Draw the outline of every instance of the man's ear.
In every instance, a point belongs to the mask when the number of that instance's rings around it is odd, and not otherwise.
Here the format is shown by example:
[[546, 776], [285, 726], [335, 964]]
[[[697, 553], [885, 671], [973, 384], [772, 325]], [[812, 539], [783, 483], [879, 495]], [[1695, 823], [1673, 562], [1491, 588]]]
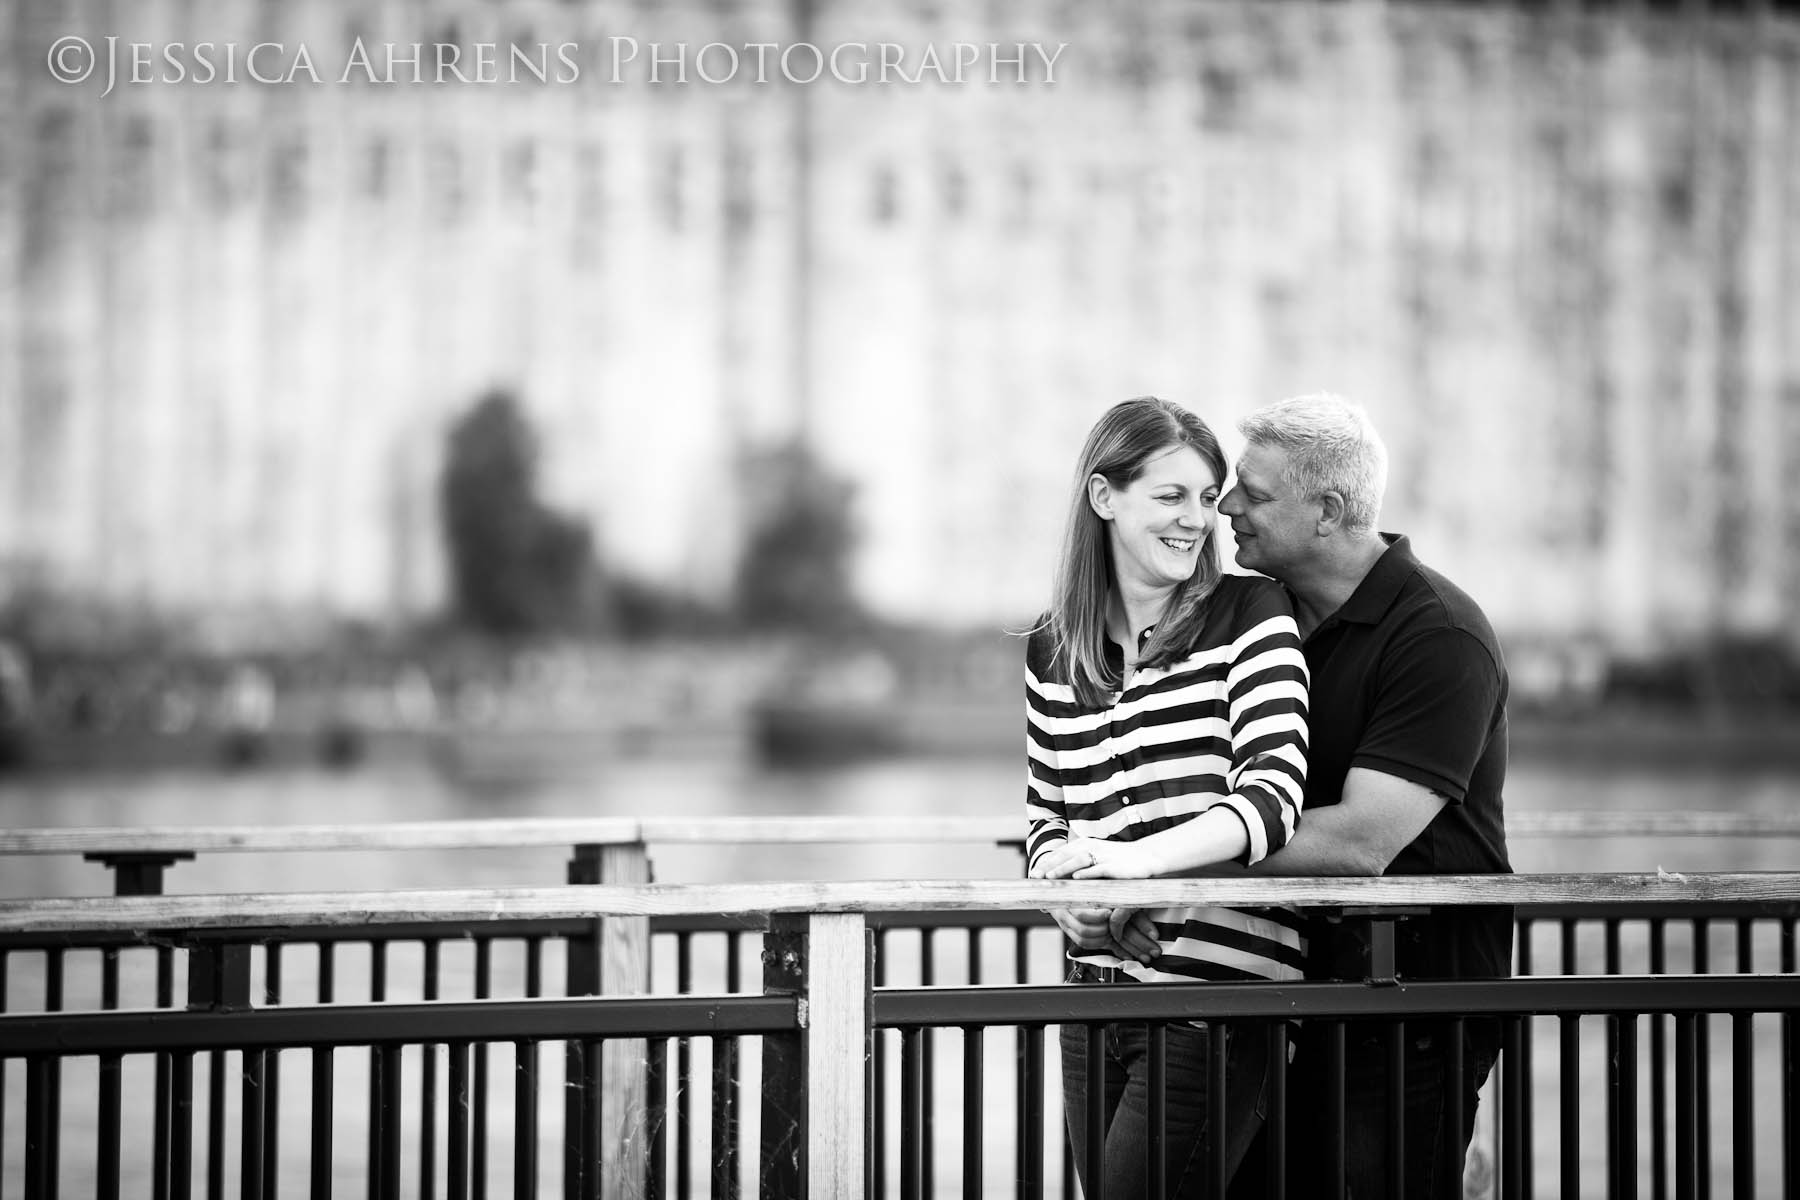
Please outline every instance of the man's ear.
[[1091, 507], [1102, 520], [1110, 520], [1114, 519], [1113, 504], [1113, 488], [1104, 475], [1096, 472], [1088, 478], [1088, 499]]
[[1343, 496], [1335, 491], [1327, 490], [1319, 496], [1318, 501], [1321, 507], [1321, 513], [1316, 526], [1318, 536], [1327, 537], [1342, 528], [1346, 505]]

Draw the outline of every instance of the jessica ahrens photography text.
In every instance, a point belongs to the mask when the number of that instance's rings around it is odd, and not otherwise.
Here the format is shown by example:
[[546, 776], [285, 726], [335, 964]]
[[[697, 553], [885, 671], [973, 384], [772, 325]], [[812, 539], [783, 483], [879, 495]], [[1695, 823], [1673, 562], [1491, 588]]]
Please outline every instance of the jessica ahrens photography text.
[[103, 80], [105, 96], [122, 87], [251, 83], [267, 85], [491, 85], [570, 84], [595, 75], [611, 84], [807, 84], [830, 82], [851, 85], [1055, 85], [1069, 43], [952, 41], [915, 44], [890, 41], [790, 42], [662, 41], [617, 35], [589, 42], [370, 43], [359, 37], [345, 47], [327, 50], [302, 41], [133, 41], [110, 35], [96, 40], [73, 34], [56, 39], [46, 54], [46, 69], [59, 81], [75, 85]]

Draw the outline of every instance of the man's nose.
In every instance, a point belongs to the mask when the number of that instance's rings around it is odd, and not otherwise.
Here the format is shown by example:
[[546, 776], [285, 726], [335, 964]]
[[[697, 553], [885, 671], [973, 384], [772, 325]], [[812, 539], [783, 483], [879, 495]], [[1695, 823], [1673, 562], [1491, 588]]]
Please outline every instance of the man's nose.
[[1238, 488], [1233, 488], [1225, 494], [1218, 506], [1220, 512], [1228, 516], [1237, 516], [1238, 502]]

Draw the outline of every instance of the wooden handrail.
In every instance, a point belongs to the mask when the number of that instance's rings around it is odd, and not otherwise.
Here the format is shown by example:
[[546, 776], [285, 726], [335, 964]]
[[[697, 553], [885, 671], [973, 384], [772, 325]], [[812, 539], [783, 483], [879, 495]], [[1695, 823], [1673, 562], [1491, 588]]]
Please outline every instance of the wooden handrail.
[[[995, 844], [1022, 839], [1025, 822], [1017, 817], [719, 817], [681, 818], [540, 818], [357, 824], [227, 826], [62, 827], [0, 830], [0, 856], [161, 852], [223, 853], [433, 849], [488, 849], [591, 844]], [[1680, 812], [1519, 812], [1508, 817], [1508, 835], [1519, 837], [1800, 837], [1800, 814]]]
[[67, 933], [115, 930], [166, 931], [199, 929], [337, 927], [376, 923], [474, 923], [503, 920], [718, 914], [1051, 909], [1075, 907], [1159, 907], [1206, 904], [1375, 908], [1433, 905], [1574, 903], [1637, 904], [1745, 902], [1800, 905], [1800, 872], [1658, 874], [1552, 874], [1354, 878], [1260, 878], [1112, 881], [969, 880], [574, 886], [502, 889], [120, 897], [0, 901], [0, 933]]

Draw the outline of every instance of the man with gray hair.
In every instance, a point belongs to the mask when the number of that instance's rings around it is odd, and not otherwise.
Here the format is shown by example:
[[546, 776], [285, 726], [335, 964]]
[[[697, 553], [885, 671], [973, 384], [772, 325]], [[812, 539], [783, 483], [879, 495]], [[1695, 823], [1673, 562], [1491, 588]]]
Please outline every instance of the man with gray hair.
[[[1292, 595], [1311, 678], [1308, 772], [1302, 821], [1289, 843], [1253, 868], [1261, 875], [1383, 875], [1509, 873], [1502, 798], [1507, 752], [1507, 673], [1494, 632], [1473, 599], [1415, 557], [1406, 538], [1376, 532], [1386, 477], [1386, 450], [1363, 408], [1331, 394], [1299, 396], [1264, 407], [1239, 424], [1248, 444], [1218, 511], [1230, 519], [1240, 565], [1278, 579]], [[1448, 1041], [1455, 1027], [1449, 1021], [1408, 1021], [1405, 1041], [1405, 1194], [1411, 1198], [1458, 1197], [1480, 1087], [1498, 1055], [1498, 1029], [1494, 1020], [1466, 1019], [1460, 1057]], [[1510, 974], [1513, 916], [1508, 908], [1471, 907], [1400, 921], [1395, 966], [1403, 978], [1484, 978]], [[1388, 1053], [1383, 1032], [1366, 1037], [1351, 1024], [1346, 1045], [1346, 1167], [1352, 1196], [1390, 1194], [1387, 1128]], [[1303, 1028], [1290, 1088], [1289, 1130], [1317, 1131], [1330, 1103], [1323, 1022]], [[1349, 926], [1314, 920], [1310, 926], [1309, 975], [1342, 977], [1364, 950]], [[1315, 1137], [1290, 1136], [1292, 1196], [1324, 1193], [1332, 1181], [1309, 1178], [1322, 1167]], [[1254, 1147], [1245, 1165], [1261, 1161]]]

